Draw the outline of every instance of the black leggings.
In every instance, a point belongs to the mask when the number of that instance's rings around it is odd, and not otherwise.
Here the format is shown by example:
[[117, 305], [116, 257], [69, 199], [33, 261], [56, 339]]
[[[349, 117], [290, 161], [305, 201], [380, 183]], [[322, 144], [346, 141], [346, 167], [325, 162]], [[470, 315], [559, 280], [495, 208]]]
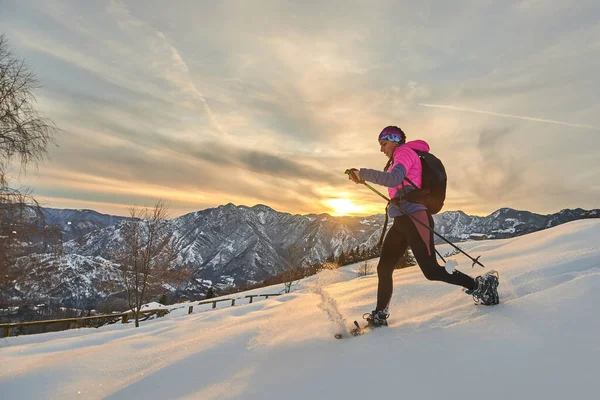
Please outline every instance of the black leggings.
[[[417, 262], [424, 275], [428, 280], [445, 282], [456, 285], [462, 286], [468, 289], [474, 289], [475, 283], [474, 278], [456, 270], [450, 275], [444, 267], [438, 264], [434, 247], [433, 233], [429, 231], [429, 252], [425, 242], [416, 227], [417, 222], [413, 221], [410, 216], [405, 215], [395, 218], [392, 226], [386, 236], [383, 245], [379, 262], [377, 268], [378, 277], [377, 310], [385, 310], [389, 305], [393, 290], [393, 270], [406, 250], [410, 246]], [[433, 229], [434, 224], [432, 216], [427, 212], [429, 226]]]

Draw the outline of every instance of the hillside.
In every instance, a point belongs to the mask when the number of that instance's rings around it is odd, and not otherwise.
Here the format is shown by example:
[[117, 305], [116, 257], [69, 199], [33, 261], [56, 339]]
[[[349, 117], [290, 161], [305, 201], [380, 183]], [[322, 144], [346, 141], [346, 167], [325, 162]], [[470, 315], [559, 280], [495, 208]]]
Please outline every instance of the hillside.
[[[356, 265], [320, 273], [299, 283], [293, 293], [245, 305], [187, 314], [185, 307], [174, 311], [165, 318], [143, 323], [140, 328], [121, 325], [1, 339], [0, 354], [4, 366], [0, 371], [1, 392], [11, 398], [102, 398], [121, 399], [144, 398], [253, 399], [352, 399], [375, 398], [414, 399], [516, 398], [539, 399], [594, 398], [600, 393], [600, 383], [597, 378], [600, 328], [597, 307], [600, 302], [600, 221], [596, 219], [572, 222], [516, 238], [462, 243], [462, 247], [480, 258], [487, 267], [499, 271], [501, 304], [494, 307], [477, 306], [458, 287], [426, 281], [417, 266], [394, 272], [395, 291], [391, 306], [390, 326], [359, 337], [335, 340], [333, 334], [350, 327], [352, 321], [371, 309], [375, 301], [377, 276], [355, 277]], [[474, 270], [463, 256], [455, 256], [461, 270], [473, 275], [484, 271], [480, 268]], [[279, 288], [261, 289], [271, 293]], [[442, 254], [450, 250], [441, 245]]]

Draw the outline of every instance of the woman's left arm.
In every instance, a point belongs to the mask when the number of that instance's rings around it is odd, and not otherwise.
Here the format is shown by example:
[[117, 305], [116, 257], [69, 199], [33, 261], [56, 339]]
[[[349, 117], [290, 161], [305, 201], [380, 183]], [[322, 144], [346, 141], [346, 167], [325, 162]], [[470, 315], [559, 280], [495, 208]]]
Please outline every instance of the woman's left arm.
[[397, 164], [388, 172], [384, 172], [366, 168], [361, 168], [358, 173], [360, 179], [378, 184], [383, 186], [390, 187], [396, 187], [400, 185], [404, 179], [406, 175], [406, 171], [405, 167], [401, 164]]

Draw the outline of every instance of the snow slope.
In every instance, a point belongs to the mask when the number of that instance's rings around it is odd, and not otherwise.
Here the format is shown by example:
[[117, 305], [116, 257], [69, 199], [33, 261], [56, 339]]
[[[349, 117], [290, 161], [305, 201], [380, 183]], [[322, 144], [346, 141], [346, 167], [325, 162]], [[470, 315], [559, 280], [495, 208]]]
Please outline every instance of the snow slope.
[[[300, 283], [293, 293], [248, 304], [187, 314], [186, 308], [176, 310], [164, 318], [145, 322], [136, 330], [131, 324], [0, 339], [0, 387], [3, 398], [73, 398], [146, 399], [187, 398], [210, 399], [361, 399], [368, 397], [403, 399], [522, 399], [599, 398], [600, 320], [597, 308], [600, 303], [600, 278], [599, 255], [600, 220], [581, 220], [513, 239], [461, 243], [462, 247], [480, 258], [485, 265], [500, 272], [501, 305], [493, 307], [477, 306], [456, 286], [426, 281], [417, 267], [395, 271], [395, 292], [391, 306], [390, 325], [360, 337], [337, 340], [332, 335], [372, 308], [376, 294], [376, 275], [357, 278], [353, 266], [323, 272]], [[460, 269], [473, 275], [483, 269], [472, 270], [464, 256], [455, 256]], [[440, 245], [442, 255], [450, 250]]]

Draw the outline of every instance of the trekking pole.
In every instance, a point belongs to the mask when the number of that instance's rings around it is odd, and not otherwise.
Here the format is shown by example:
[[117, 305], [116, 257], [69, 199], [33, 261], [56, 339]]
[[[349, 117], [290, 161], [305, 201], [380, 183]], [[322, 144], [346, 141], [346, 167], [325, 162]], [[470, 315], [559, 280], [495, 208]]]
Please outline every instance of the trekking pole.
[[[361, 182], [367, 187], [387, 201], [389, 203], [391, 202], [390, 199], [365, 182]], [[434, 231], [428, 226], [424, 224], [421, 221], [417, 220], [415, 221], [419, 222], [419, 223], [424, 226], [437, 235], [441, 237], [442, 236], [438, 234]], [[392, 202], [392, 204], [402, 211], [405, 215], [406, 213], [411, 219], [415, 220], [412, 216], [411, 216], [405, 212], [397, 205]], [[445, 263], [446, 261], [442, 255], [435, 249], [436, 254], [440, 257], [443, 262]], [[350, 174], [351, 170], [346, 170], [345, 172], [346, 174]], [[447, 241], [444, 237], [441, 238], [445, 240], [450, 244], [453, 245], [453, 244]]]
[[[484, 268], [486, 267], [479, 261], [480, 255], [475, 258], [472, 257], [464, 251], [454, 244], [438, 233], [433, 229], [419, 220], [415, 218], [410, 214], [405, 212], [400, 206], [386, 196], [381, 193], [370, 185], [363, 181], [362, 182], [365, 186], [394, 206], [398, 209], [404, 214], [409, 216], [412, 220], [418, 223], [426, 228], [434, 234], [449, 244], [464, 255], [468, 257], [473, 262], [472, 267], [473, 267], [477, 264]], [[345, 170], [345, 174], [349, 175], [354, 172], [349, 169]]]

